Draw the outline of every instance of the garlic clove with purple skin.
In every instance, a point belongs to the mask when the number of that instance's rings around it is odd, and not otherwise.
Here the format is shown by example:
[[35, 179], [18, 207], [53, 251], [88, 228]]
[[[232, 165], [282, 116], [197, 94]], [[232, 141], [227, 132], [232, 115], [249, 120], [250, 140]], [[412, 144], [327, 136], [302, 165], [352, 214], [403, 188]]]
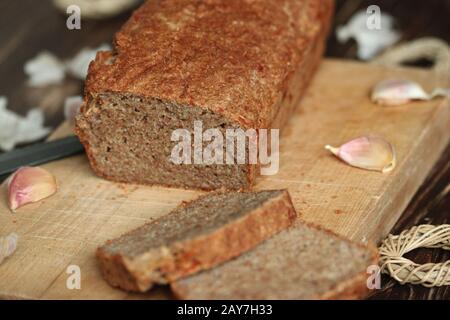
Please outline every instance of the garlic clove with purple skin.
[[3, 237], [0, 237], [0, 264], [7, 258], [13, 254], [17, 248], [18, 238], [17, 234], [13, 233], [12, 233], [7, 236]]
[[54, 194], [57, 190], [56, 181], [53, 175], [47, 171], [39, 167], [22, 167], [10, 176], [6, 182], [6, 185], [8, 189], [8, 195], [9, 207], [13, 212], [20, 207], [30, 203], [37, 202]]
[[414, 82], [407, 80], [393, 79], [390, 79], [379, 82], [372, 91], [371, 100], [379, 104], [386, 105], [398, 105], [407, 103], [412, 100], [429, 100], [430, 96], [426, 93], [420, 85]]
[[373, 171], [388, 172], [394, 169], [396, 164], [396, 158], [395, 151], [392, 145], [382, 138], [374, 136], [364, 136], [357, 138], [350, 141], [337, 148], [329, 145], [324, 147], [331, 152], [337, 157], [351, 166]]

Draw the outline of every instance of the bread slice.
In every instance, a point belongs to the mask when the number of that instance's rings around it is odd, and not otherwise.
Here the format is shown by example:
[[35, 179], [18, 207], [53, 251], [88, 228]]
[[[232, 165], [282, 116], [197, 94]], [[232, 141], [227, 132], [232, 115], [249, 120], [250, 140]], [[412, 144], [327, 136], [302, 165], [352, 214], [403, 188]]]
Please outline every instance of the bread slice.
[[376, 250], [361, 246], [339, 237], [329, 232], [307, 224], [297, 222], [293, 227], [283, 231], [260, 245], [253, 250], [212, 270], [205, 271], [193, 276], [175, 282], [170, 286], [177, 297], [183, 299], [339, 299], [347, 299], [361, 297], [367, 290], [366, 280], [368, 276], [366, 270], [368, 266], [377, 263], [377, 254]]
[[224, 0], [150, 0], [138, 9], [115, 37], [115, 49], [110, 52], [100, 52], [90, 66], [85, 88], [85, 102], [76, 124], [76, 132], [85, 148], [93, 170], [100, 176], [114, 181], [208, 190], [223, 188], [235, 190], [250, 189], [259, 170], [257, 165], [248, 160], [242, 164], [234, 152], [233, 163], [226, 158], [227, 151], [224, 143], [222, 164], [199, 163], [194, 159], [193, 138], [189, 160], [182, 165], [173, 162], [172, 152], [180, 141], [171, 137], [175, 130], [184, 129], [194, 133], [194, 121], [201, 121], [203, 133], [209, 129], [218, 129], [224, 137], [227, 129], [282, 129], [299, 101], [319, 64], [324, 48], [333, 10], [333, 0], [270, 0], [264, 1]]
[[146, 292], [155, 283], [164, 284], [205, 269], [211, 268], [248, 250], [292, 224], [297, 216], [289, 195], [285, 189], [269, 191], [233, 193], [221, 192], [206, 195], [192, 202], [183, 205], [159, 219], [107, 243], [96, 251], [103, 277], [112, 285], [130, 291]]

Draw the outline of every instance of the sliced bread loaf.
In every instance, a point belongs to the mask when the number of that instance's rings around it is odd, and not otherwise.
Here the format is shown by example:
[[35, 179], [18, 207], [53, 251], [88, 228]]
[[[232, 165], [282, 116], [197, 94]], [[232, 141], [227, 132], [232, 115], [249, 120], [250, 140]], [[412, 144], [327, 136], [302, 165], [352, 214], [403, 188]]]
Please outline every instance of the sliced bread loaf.
[[214, 269], [174, 282], [171, 286], [173, 291], [178, 298], [185, 299], [315, 299], [356, 298], [362, 296], [367, 290], [366, 281], [367, 277], [366, 270], [369, 265], [376, 264], [377, 258], [376, 251], [341, 238], [329, 232], [307, 224], [297, 222], [294, 226], [282, 232], [258, 246], [253, 250]]
[[161, 218], [107, 243], [96, 252], [104, 278], [112, 285], [130, 291], [146, 292], [155, 283], [164, 284], [205, 269], [211, 268], [252, 248], [261, 242], [293, 224], [296, 214], [287, 190], [233, 193], [219, 192], [208, 194], [192, 202], [183, 205]]

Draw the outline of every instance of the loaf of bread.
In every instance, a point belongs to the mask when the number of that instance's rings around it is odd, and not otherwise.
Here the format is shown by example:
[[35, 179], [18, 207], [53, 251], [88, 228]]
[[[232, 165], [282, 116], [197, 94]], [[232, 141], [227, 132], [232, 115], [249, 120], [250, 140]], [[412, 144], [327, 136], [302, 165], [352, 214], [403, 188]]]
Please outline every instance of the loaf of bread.
[[213, 127], [224, 133], [226, 129], [257, 130], [283, 127], [303, 93], [320, 61], [333, 9], [333, 0], [268, 0], [262, 1], [240, 0], [162, 0], [145, 2], [115, 36], [114, 51], [100, 52], [90, 66], [85, 89], [85, 102], [76, 124], [76, 132], [84, 145], [92, 167], [99, 176], [116, 181], [210, 190], [222, 187], [235, 190], [250, 188], [258, 172], [258, 165], [248, 161], [223, 164], [193, 161], [181, 165], [171, 160], [172, 151], [177, 142], [171, 140], [174, 130], [183, 128], [193, 132], [194, 121], [201, 121], [203, 131]]
[[214, 269], [202, 272], [187, 278], [172, 283], [171, 287], [177, 297], [183, 299], [350, 299], [363, 297], [368, 291], [367, 280], [369, 276], [366, 272], [369, 265], [377, 265], [378, 255], [376, 249], [362, 246], [341, 238], [328, 231], [297, 221], [294, 226], [281, 232], [249, 252]]
[[96, 251], [103, 277], [112, 285], [130, 291], [145, 292], [155, 284], [164, 284], [205, 269], [211, 268], [252, 248], [261, 242], [293, 224], [297, 217], [288, 192], [284, 190], [234, 193], [215, 192], [202, 197], [192, 202], [181, 206], [162, 218], [147, 224], [115, 240], [110, 241]]

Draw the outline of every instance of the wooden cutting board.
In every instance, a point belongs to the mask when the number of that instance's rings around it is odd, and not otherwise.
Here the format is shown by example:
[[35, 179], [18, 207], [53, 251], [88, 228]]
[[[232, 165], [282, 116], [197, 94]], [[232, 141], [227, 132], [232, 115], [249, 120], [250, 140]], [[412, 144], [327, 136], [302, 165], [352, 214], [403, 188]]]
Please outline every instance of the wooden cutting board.
[[[377, 242], [388, 233], [450, 140], [450, 109], [447, 101], [440, 99], [429, 102], [417, 102], [397, 107], [381, 107], [371, 103], [368, 98], [371, 88], [383, 78], [402, 77], [417, 81], [430, 91], [435, 84], [429, 71], [414, 69], [395, 69], [337, 60], [325, 60], [282, 137], [280, 149], [280, 170], [277, 175], [261, 177], [257, 182], [256, 189], [288, 188], [298, 212], [305, 219], [359, 242]], [[108, 286], [100, 276], [94, 256], [95, 248], [107, 240], [167, 213], [182, 201], [196, 198], [202, 192], [165, 188], [118, 184], [103, 180], [93, 175], [85, 156], [78, 156], [44, 165], [57, 177], [59, 189], [56, 195], [39, 203], [23, 207], [13, 214], [7, 209], [5, 195], [0, 200], [0, 236], [14, 231], [20, 236], [17, 252], [0, 266], [0, 298], [108, 299], [167, 298], [166, 290], [158, 289], [144, 295], [129, 294]], [[386, 174], [361, 170], [347, 166], [329, 154], [323, 147], [327, 144], [338, 145], [352, 138], [369, 133], [383, 136], [395, 146], [398, 158], [398, 166], [393, 172]], [[69, 275], [66, 268], [72, 265], [80, 266], [81, 275], [81, 289], [68, 290], [66, 284]], [[67, 130], [61, 130], [58, 134], [67, 134]]]

